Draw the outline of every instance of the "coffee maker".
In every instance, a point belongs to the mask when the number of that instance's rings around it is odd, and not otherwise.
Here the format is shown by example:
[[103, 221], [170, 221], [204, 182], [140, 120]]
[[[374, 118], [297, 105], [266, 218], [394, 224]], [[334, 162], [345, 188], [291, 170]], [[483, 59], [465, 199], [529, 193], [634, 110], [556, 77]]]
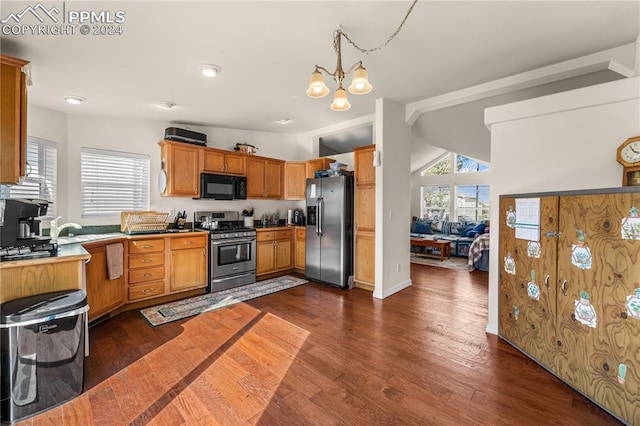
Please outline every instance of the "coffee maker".
[[0, 199], [0, 248], [15, 248], [38, 245], [49, 242], [49, 237], [39, 237], [40, 229], [40, 222], [37, 218], [46, 214], [48, 206], [48, 202], [44, 200], [12, 199]]
[[303, 210], [298, 208], [293, 211], [293, 224], [297, 226], [304, 226], [305, 224], [305, 219], [304, 215]]

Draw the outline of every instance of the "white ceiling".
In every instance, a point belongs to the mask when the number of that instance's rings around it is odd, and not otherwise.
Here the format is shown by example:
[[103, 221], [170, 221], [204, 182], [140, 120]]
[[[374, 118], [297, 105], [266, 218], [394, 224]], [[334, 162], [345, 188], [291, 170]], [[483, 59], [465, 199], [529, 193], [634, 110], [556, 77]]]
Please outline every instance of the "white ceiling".
[[[67, 113], [146, 119], [253, 130], [296, 133], [321, 128], [374, 113], [375, 98], [388, 98], [405, 104], [633, 42], [639, 34], [640, 1], [528, 1], [445, 1], [419, 1], [400, 34], [382, 51], [365, 56], [343, 41], [344, 68], [362, 59], [374, 88], [371, 93], [361, 96], [349, 95], [353, 107], [345, 113], [329, 110], [330, 96], [317, 100], [304, 94], [315, 63], [333, 71], [336, 59], [332, 44], [334, 30], [340, 26], [357, 43], [366, 49], [382, 44], [402, 20], [411, 1], [257, 1], [228, 1], [44, 2], [45, 6], [57, 5], [60, 10], [125, 11], [123, 35], [1, 35], [1, 52], [31, 60], [33, 85], [29, 90], [29, 103]], [[3, 1], [0, 13], [2, 20], [12, 12], [20, 12], [37, 1]], [[203, 63], [219, 64], [224, 70], [216, 79], [204, 79], [197, 66]], [[62, 101], [65, 95], [77, 95], [89, 99], [82, 106], [71, 106]], [[170, 111], [159, 109], [154, 102], [172, 100], [178, 105]], [[281, 117], [293, 120], [285, 126], [274, 123]], [[333, 93], [335, 85], [326, 79]]]

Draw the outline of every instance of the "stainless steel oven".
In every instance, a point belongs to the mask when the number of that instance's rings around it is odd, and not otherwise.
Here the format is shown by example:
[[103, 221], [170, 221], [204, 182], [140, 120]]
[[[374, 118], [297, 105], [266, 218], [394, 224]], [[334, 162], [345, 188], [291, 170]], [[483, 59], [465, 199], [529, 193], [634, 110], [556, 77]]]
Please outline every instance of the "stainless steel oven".
[[254, 228], [244, 226], [237, 212], [194, 212], [194, 228], [208, 230], [210, 234], [209, 284], [208, 291], [215, 292], [248, 284], [254, 283], [256, 279], [256, 232]]
[[212, 234], [210, 251], [211, 255], [210, 259], [212, 275], [211, 282], [211, 291], [217, 291], [255, 282], [256, 256], [256, 238], [254, 230], [252, 235], [236, 237], [235, 234], [244, 234], [252, 231], [238, 232], [233, 232], [234, 236], [225, 238], [216, 239], [216, 234]]

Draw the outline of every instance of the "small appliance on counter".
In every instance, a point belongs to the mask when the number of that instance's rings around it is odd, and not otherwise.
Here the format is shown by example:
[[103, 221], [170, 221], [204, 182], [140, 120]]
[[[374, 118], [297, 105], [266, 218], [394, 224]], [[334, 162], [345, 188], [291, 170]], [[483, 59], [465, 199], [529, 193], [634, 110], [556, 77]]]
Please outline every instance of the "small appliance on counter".
[[12, 199], [0, 199], [0, 261], [57, 256], [57, 244], [51, 242], [51, 238], [39, 236], [40, 230], [40, 222], [37, 218], [46, 214], [48, 207], [48, 202], [44, 200]]
[[296, 208], [298, 209], [294, 209], [293, 214], [293, 224], [297, 226], [304, 226], [305, 224], [305, 217], [302, 209]]

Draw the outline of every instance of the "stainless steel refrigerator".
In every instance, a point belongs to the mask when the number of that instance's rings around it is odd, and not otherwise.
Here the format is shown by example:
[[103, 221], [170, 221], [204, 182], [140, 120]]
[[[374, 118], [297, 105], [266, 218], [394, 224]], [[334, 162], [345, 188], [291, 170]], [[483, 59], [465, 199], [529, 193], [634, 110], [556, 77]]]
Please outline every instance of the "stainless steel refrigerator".
[[324, 283], [343, 288], [347, 288], [350, 282], [350, 278], [353, 274], [353, 202], [354, 188], [353, 177], [347, 176], [339, 176], [314, 179], [307, 179], [306, 192], [307, 223], [306, 228], [306, 278], [310, 280]]

